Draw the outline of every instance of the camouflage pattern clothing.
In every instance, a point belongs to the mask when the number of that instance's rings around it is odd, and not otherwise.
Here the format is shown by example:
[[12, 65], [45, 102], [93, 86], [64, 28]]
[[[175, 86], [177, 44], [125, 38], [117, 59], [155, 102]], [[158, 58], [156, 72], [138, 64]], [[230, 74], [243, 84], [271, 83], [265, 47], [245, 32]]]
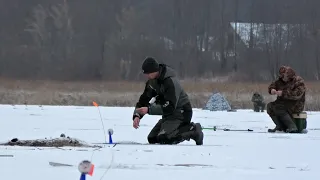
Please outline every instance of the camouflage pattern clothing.
[[257, 112], [264, 112], [265, 106], [264, 99], [262, 95], [257, 92], [255, 92], [252, 97], [251, 101], [253, 102], [254, 107], [254, 111]]
[[306, 89], [304, 81], [301, 77], [296, 75], [295, 71], [290, 67], [286, 66], [282, 66], [279, 70], [279, 78], [268, 86], [268, 91], [270, 95], [273, 88], [278, 91], [282, 91], [282, 93], [279, 97], [278, 95], [276, 100], [267, 104], [267, 112], [272, 119], [276, 125], [275, 129], [269, 129], [269, 132], [274, 132], [277, 130], [284, 131], [292, 133], [297, 132], [297, 128], [295, 124], [292, 119], [292, 113], [299, 113], [304, 110], [305, 100], [305, 93]]

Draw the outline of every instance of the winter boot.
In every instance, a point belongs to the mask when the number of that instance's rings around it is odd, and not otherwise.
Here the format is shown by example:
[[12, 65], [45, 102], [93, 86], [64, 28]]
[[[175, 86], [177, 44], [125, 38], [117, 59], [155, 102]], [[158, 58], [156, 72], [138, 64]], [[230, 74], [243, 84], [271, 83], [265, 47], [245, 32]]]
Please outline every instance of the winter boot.
[[268, 129], [268, 133], [269, 132], [284, 131], [285, 130], [282, 123], [281, 122], [277, 116], [271, 116], [271, 120], [272, 119], [276, 126], [274, 129]]
[[285, 115], [280, 118], [282, 123], [286, 126], [286, 132], [289, 133], [298, 133], [298, 129], [296, 125], [292, 119], [289, 114], [287, 114]]
[[192, 137], [191, 135], [191, 139], [193, 139], [196, 143], [196, 145], [203, 145], [203, 141], [204, 135], [202, 131], [202, 128], [200, 123], [195, 123], [194, 126], [194, 132]]
[[190, 139], [194, 140], [196, 143], [196, 145], [201, 145], [203, 144], [203, 140], [204, 134], [203, 136], [202, 128], [200, 123], [194, 123], [192, 122], [187, 126], [182, 127], [179, 131], [182, 133], [176, 138], [176, 142], [181, 142], [185, 140], [190, 141]]

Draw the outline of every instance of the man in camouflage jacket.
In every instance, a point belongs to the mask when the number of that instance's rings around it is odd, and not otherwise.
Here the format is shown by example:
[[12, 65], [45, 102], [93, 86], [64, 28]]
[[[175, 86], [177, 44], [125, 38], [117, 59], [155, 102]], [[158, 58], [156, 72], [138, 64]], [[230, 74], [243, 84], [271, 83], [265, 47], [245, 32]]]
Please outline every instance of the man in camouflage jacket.
[[269, 94], [273, 95], [277, 95], [277, 99], [273, 102], [267, 103], [267, 112], [272, 119], [276, 126], [274, 129], [268, 129], [269, 132], [281, 131], [285, 131], [291, 133], [297, 133], [297, 128], [293, 120], [292, 115], [294, 113], [300, 113], [304, 110], [305, 100], [305, 95], [306, 89], [304, 81], [301, 77], [296, 75], [295, 71], [290, 67], [286, 66], [282, 66], [279, 70], [279, 77], [276, 81], [272, 82], [268, 88]]
[[254, 111], [257, 112], [264, 112], [265, 106], [265, 104], [263, 96], [257, 92], [255, 92], [252, 97], [251, 101], [253, 102], [254, 107]]
[[145, 88], [136, 105], [133, 115], [133, 127], [138, 129], [140, 121], [145, 114], [154, 115], [162, 115], [162, 117], [148, 135], [148, 142], [151, 144], [159, 143], [160, 144], [177, 144], [185, 140], [193, 139], [196, 143], [196, 145], [203, 145], [203, 134], [201, 124], [191, 122], [193, 112], [191, 104], [188, 96], [179, 82], [173, 69], [164, 64], [159, 64], [154, 58], [148, 57], [143, 61], [142, 68], [143, 72], [148, 78]]

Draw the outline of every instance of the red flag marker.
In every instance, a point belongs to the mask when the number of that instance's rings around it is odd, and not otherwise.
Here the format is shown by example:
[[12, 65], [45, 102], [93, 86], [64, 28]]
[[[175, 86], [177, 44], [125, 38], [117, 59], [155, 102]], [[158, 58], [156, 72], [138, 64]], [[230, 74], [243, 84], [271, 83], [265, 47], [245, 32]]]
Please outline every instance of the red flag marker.
[[92, 102], [95, 107], [98, 107], [98, 104], [94, 101]]

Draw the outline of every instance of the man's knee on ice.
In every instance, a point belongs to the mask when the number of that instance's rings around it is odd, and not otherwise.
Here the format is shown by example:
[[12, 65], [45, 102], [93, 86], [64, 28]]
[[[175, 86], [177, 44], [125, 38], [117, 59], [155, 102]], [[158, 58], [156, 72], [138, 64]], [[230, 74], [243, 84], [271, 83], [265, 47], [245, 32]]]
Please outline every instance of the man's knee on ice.
[[155, 144], [158, 143], [157, 138], [158, 137], [149, 137], [147, 138], [149, 143], [151, 144]]
[[157, 141], [162, 144], [170, 144], [174, 142], [176, 140], [177, 136], [177, 131], [170, 132], [170, 133], [162, 131], [157, 135]]
[[168, 134], [159, 134], [157, 137], [157, 141], [161, 144], [168, 144], [169, 143], [169, 139], [167, 135]]
[[157, 141], [158, 137], [157, 136], [151, 135], [149, 134], [147, 138], [149, 143], [152, 144], [158, 143], [158, 139]]

